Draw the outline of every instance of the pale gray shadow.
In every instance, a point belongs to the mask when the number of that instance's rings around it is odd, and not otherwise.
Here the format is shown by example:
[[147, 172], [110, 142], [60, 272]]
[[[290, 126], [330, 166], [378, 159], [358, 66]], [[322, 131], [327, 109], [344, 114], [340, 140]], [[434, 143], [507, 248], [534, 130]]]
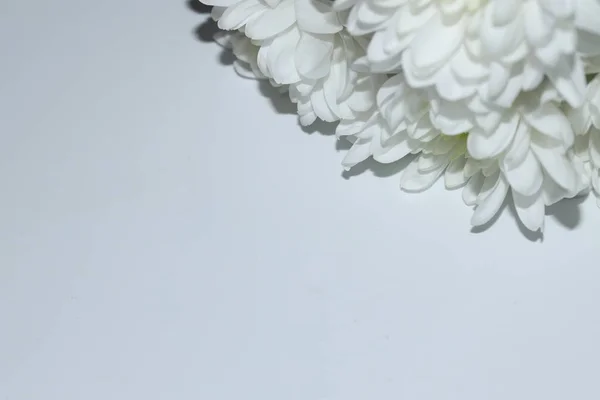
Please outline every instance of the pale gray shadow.
[[[207, 18], [206, 20], [194, 29], [193, 33], [195, 38], [204, 43], [214, 43], [216, 45], [214, 38], [216, 33], [220, 31], [215, 21], [211, 18]], [[219, 53], [218, 61], [223, 65], [230, 66], [235, 61], [235, 57], [231, 51], [226, 49], [222, 49], [221, 53]], [[196, 8], [193, 8], [192, 4], [196, 4], [195, 0], [190, 0], [187, 4], [189, 8], [196, 12], [204, 12], [199, 10], [203, 10], [200, 6], [204, 6], [204, 5], [197, 0], [197, 3], [201, 5]], [[210, 9], [206, 12], [210, 12]]]
[[210, 18], [208, 18], [194, 29], [194, 36], [202, 42], [213, 42], [215, 34], [221, 30], [217, 27], [217, 22]]
[[263, 79], [257, 80], [258, 84], [258, 88], [262, 96], [268, 99], [272, 108], [279, 114], [296, 114], [296, 105], [292, 103], [287, 92], [281, 92], [279, 88], [272, 86], [268, 80]]
[[544, 234], [540, 231], [531, 231], [523, 224], [518, 216], [516, 209], [514, 205], [514, 201], [512, 199], [512, 194], [507, 195], [507, 200], [510, 196], [510, 200], [508, 204], [508, 209], [512, 219], [516, 222], [518, 228], [522, 235], [528, 240], [532, 242], [538, 242], [543, 243], [544, 238]]
[[190, 10], [199, 14], [206, 14], [211, 12], [212, 7], [204, 4], [202, 3], [198, 0], [189, 0], [185, 3]]
[[332, 122], [328, 122], [320, 120], [318, 120], [309, 126], [301, 126], [302, 131], [309, 134], [318, 133], [322, 135], [330, 136], [335, 135], [335, 131], [336, 129], [337, 123]]
[[581, 211], [581, 204], [588, 198], [588, 194], [569, 199], [564, 199], [557, 203], [546, 208], [546, 215], [552, 217], [562, 226], [570, 230], [575, 230], [580, 226], [582, 218]]

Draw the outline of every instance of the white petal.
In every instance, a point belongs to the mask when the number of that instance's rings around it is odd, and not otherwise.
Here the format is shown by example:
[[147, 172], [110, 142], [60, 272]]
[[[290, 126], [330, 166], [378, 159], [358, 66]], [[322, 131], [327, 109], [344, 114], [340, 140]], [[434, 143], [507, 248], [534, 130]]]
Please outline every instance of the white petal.
[[344, 158], [342, 164], [346, 170], [347, 170], [361, 162], [367, 159], [371, 154], [370, 149], [371, 145], [370, 141], [366, 140], [357, 140], [350, 149]]
[[389, 144], [385, 147], [378, 154], [374, 154], [373, 157], [378, 162], [386, 164], [388, 163], [392, 163], [401, 159], [411, 153], [412, 149], [409, 143], [407, 138], [403, 138], [403, 140], [400, 140], [393, 144]]
[[346, 119], [348, 120], [341, 120], [336, 128], [336, 136], [340, 137], [343, 136], [353, 135], [361, 131], [365, 127], [365, 122], [359, 119], [355, 120]]
[[310, 99], [311, 104], [316, 115], [321, 119], [327, 122], [333, 122], [338, 120], [338, 116], [333, 112], [326, 99], [324, 90], [321, 84], [321, 87], [315, 89], [311, 94]]
[[546, 103], [537, 107], [531, 112], [526, 113], [522, 116], [528, 123], [541, 133], [559, 142], [563, 143], [566, 148], [570, 147], [573, 142], [573, 134], [572, 129], [568, 120], [564, 113], [556, 106], [550, 103]]
[[329, 73], [333, 47], [333, 42], [330, 36], [326, 35], [314, 35], [310, 33], [302, 32], [295, 51], [295, 61], [298, 72], [304, 77], [316, 80], [325, 76]]
[[574, 167], [565, 155], [557, 154], [555, 149], [545, 149], [533, 143], [530, 147], [546, 172], [552, 180], [568, 192], [575, 192], [577, 188], [578, 182], [577, 176]]
[[471, 178], [468, 182], [463, 189], [462, 196], [464, 203], [469, 206], [472, 206], [476, 204], [477, 198], [482, 187], [485, 178], [480, 172]]
[[575, 1], [567, 1], [545, 0], [539, 0], [540, 4], [544, 9], [552, 14], [559, 19], [564, 19], [572, 17], [574, 15], [575, 7]]
[[367, 111], [371, 109], [374, 105], [375, 100], [373, 83], [373, 79], [363, 79], [357, 81], [354, 86], [352, 94], [346, 101], [346, 103], [352, 110], [360, 112]]
[[493, 9], [493, 21], [494, 25], [501, 26], [505, 25], [516, 19], [521, 6], [522, 0], [503, 0], [502, 3], [496, 2], [492, 5], [496, 6]]
[[[547, 71], [547, 75], [557, 89], [571, 107], [576, 108], [581, 106], [585, 98], [586, 82], [584, 68], [582, 60], [578, 57], [574, 57], [574, 60], [565, 60], [563, 57], [558, 64], [552, 69]], [[570, 66], [569, 61], [574, 64]]]
[[530, 129], [527, 123], [520, 121], [511, 145], [504, 157], [503, 162], [506, 167], [510, 169], [519, 165], [523, 162], [529, 151], [530, 147]]
[[600, 24], [598, 24], [598, 15], [600, 15], [600, 3], [596, 0], [576, 0], [577, 5], [576, 20], [576, 24], [579, 28], [596, 35], [600, 35]]
[[260, 48], [258, 56], [258, 62], [259, 68], [264, 75], [272, 78], [276, 83], [281, 85], [294, 83], [300, 80], [296, 67], [294, 54], [295, 52], [295, 44], [299, 40], [299, 36], [297, 30], [290, 30], [286, 35], [278, 36], [272, 39], [267, 40]]
[[242, 0], [237, 4], [226, 9], [218, 22], [218, 28], [225, 30], [237, 30], [244, 26], [250, 19], [255, 18], [267, 9], [261, 3], [254, 0]]
[[448, 165], [448, 155], [446, 154], [437, 155], [430, 153], [426, 154], [422, 154], [418, 159], [418, 166], [419, 172], [423, 173], [427, 173], [438, 169], [442, 166]]
[[293, 0], [295, 5], [297, 22], [301, 30], [307, 32], [319, 34], [329, 34], [336, 33], [342, 30], [342, 26], [337, 17], [336, 13], [332, 11], [330, 5], [318, 0]]
[[442, 174], [446, 166], [444, 164], [443, 166], [426, 173], [421, 173], [418, 168], [418, 159], [411, 162], [404, 172], [401, 179], [400, 186], [404, 191], [411, 192], [420, 192], [429, 189]]
[[526, 228], [532, 231], [543, 230], [544, 222], [545, 206], [541, 196], [524, 196], [518, 193], [513, 190], [513, 200], [519, 218]]
[[545, 179], [542, 188], [542, 195], [543, 201], [546, 206], [551, 205], [567, 197], [568, 197], [568, 193], [564, 189], [559, 186], [551, 179]]
[[461, 187], [467, 183], [468, 179], [464, 173], [464, 167], [466, 163], [466, 159], [462, 156], [451, 161], [444, 174], [444, 180], [446, 189], [452, 190]]
[[464, 169], [464, 172], [465, 176], [469, 178], [480, 172], [481, 172], [481, 162], [469, 157], [466, 162]]
[[524, 69], [522, 81], [523, 81], [523, 90], [529, 91], [534, 89], [540, 85], [545, 76], [543, 68], [539, 62], [537, 63], [529, 62], [525, 64]]
[[[509, 186], [499, 172], [494, 176], [486, 178], [486, 179], [481, 190], [487, 192], [480, 202], [478, 199], [478, 204], [471, 219], [471, 224], [474, 226], [479, 226], [488, 223], [499, 211], [506, 197]], [[485, 190], [489, 187], [489, 190]]]
[[264, 13], [259, 17], [249, 22], [246, 26], [244, 32], [250, 38], [254, 40], [263, 40], [280, 33], [289, 28], [296, 20], [294, 9], [293, 2], [289, 1], [282, 1], [277, 7]]
[[518, 192], [525, 196], [529, 196], [537, 193], [543, 182], [543, 172], [538, 161], [532, 152], [528, 151], [523, 163], [514, 168], [508, 168], [504, 165], [503, 171], [514, 192]]
[[592, 163], [596, 168], [600, 168], [600, 132], [595, 128], [591, 130], [590, 134], [589, 151], [590, 159]]
[[539, 47], [545, 45], [551, 39], [553, 26], [552, 21], [544, 15], [537, 2], [527, 2], [524, 6], [524, 11], [526, 14], [526, 23], [524, 24], [525, 32], [528, 42], [534, 47]]
[[503, 92], [511, 76], [509, 68], [499, 63], [492, 63], [490, 67], [489, 90], [489, 96], [496, 97]]
[[506, 150], [511, 144], [516, 132], [519, 122], [517, 114], [505, 116], [494, 132], [484, 132], [480, 129], [475, 129], [469, 133], [467, 140], [467, 146], [470, 155], [477, 159], [494, 158]]
[[447, 25], [443, 22], [441, 13], [436, 13], [419, 32], [412, 42], [416, 45], [410, 47], [404, 52], [403, 65], [407, 72], [407, 78], [419, 79], [424, 79], [429, 77], [445, 64], [459, 48], [463, 41], [464, 36], [465, 26], [463, 22], [456, 23], [452, 25]]

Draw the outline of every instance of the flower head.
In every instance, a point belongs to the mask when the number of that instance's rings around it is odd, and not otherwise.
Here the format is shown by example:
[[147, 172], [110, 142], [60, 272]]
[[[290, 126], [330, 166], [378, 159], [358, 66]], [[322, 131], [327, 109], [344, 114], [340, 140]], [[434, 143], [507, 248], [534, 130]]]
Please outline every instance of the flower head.
[[422, 192], [442, 178], [447, 189], [462, 189], [463, 202], [475, 208], [471, 223], [476, 226], [486, 224], [497, 214], [505, 200], [511, 199], [522, 223], [530, 230], [543, 230], [546, 205], [587, 192], [591, 187], [600, 199], [600, 79], [596, 75], [600, 70], [600, 0], [337, 0], [334, 7], [322, 0], [207, 0], [214, 4], [213, 17], [221, 28], [234, 32], [226, 37], [237, 59], [235, 66], [240, 74], [267, 79], [273, 84], [287, 89], [291, 100], [296, 103], [300, 122], [305, 126], [317, 120], [338, 121], [337, 137], [346, 137], [352, 144], [342, 163], [347, 170], [370, 157], [381, 163], [390, 163], [414, 154], [399, 183], [406, 192]]

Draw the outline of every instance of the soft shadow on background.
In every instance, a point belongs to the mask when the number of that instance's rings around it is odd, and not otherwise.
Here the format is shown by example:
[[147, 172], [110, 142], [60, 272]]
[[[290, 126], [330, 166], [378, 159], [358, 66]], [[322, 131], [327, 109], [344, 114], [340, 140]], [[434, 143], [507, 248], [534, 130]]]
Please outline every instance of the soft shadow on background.
[[[546, 207], [546, 216], [554, 219], [562, 226], [569, 230], [575, 230], [581, 224], [581, 205], [588, 196], [579, 196], [572, 199], [565, 199], [556, 204]], [[349, 170], [340, 173], [345, 180], [368, 172], [377, 177], [388, 177], [400, 174], [415, 157], [411, 155], [391, 164], [381, 164], [370, 158]], [[533, 242], [543, 242], [543, 232], [531, 232], [519, 220], [510, 192], [500, 210], [487, 224], [470, 229], [472, 233], [481, 233], [490, 229], [501, 216], [509, 214], [525, 238]], [[267, 98], [275, 112], [282, 114], [296, 114], [296, 106], [290, 100], [286, 93], [282, 93], [279, 89], [274, 87], [266, 80], [257, 80], [258, 89], [262, 96]], [[214, 42], [214, 36], [219, 30], [216, 22], [209, 17], [194, 30], [194, 36], [202, 42]], [[318, 121], [308, 127], [298, 125], [303, 132], [310, 134], [317, 133], [325, 135], [335, 135], [335, 124], [322, 121]], [[187, 8], [199, 14], [209, 14], [212, 8], [203, 4], [198, 0], [187, 0]], [[219, 57], [219, 62], [224, 65], [231, 66], [236, 59], [230, 51], [224, 48]], [[343, 138], [335, 142], [335, 149], [340, 152], [347, 151], [351, 146], [350, 142]]]
[[186, 4], [189, 9], [197, 13], [201, 14], [205, 14], [210, 13], [210, 11], [212, 7], [204, 4], [202, 3], [198, 0], [188, 0]]

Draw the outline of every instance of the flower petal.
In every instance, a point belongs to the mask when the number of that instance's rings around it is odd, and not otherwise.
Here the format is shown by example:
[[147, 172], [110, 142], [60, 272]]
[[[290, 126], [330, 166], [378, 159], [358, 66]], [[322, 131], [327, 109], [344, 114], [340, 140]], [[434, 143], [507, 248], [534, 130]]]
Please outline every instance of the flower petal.
[[342, 26], [338, 18], [336, 13], [332, 11], [331, 6], [319, 0], [294, 0], [297, 21], [298, 25], [302, 31], [318, 34], [331, 34], [336, 33], [342, 30]]
[[523, 162], [514, 168], [508, 168], [503, 164], [503, 171], [514, 192], [517, 192], [525, 196], [530, 196], [537, 193], [543, 182], [543, 172], [538, 161], [530, 149]]
[[420, 192], [429, 189], [441, 175], [447, 165], [443, 165], [435, 169], [428, 172], [420, 172], [418, 168], [418, 159], [416, 159], [407, 167], [402, 176], [400, 186], [404, 191], [411, 192]]
[[446, 189], [451, 190], [459, 188], [463, 186], [468, 182], [469, 178], [465, 176], [464, 172], [464, 168], [466, 164], [466, 158], [460, 157], [451, 161], [445, 171], [444, 176], [444, 181]]
[[543, 230], [544, 224], [545, 206], [542, 197], [537, 195], [531, 196], [524, 196], [513, 190], [512, 192], [515, 209], [520, 220], [526, 228], [532, 231]]
[[485, 178], [482, 173], [477, 173], [470, 179], [463, 189], [462, 196], [463, 201], [466, 205], [471, 206], [476, 205], [477, 197], [482, 187]]
[[278, 34], [289, 28], [296, 20], [294, 9], [293, 2], [289, 1], [282, 1], [276, 8], [266, 11], [259, 17], [247, 23], [244, 31], [247, 36], [254, 40], [263, 40]]
[[302, 32], [298, 43], [295, 50], [295, 63], [299, 74], [305, 78], [316, 80], [325, 76], [329, 73], [333, 48], [333, 39], [328, 35], [315, 35], [306, 32]]
[[509, 187], [507, 183], [501, 175], [499, 171], [498, 173], [485, 179], [482, 189], [486, 194], [480, 201], [478, 198], [478, 204], [471, 219], [471, 224], [474, 226], [480, 226], [489, 222], [499, 211], [506, 197]]

